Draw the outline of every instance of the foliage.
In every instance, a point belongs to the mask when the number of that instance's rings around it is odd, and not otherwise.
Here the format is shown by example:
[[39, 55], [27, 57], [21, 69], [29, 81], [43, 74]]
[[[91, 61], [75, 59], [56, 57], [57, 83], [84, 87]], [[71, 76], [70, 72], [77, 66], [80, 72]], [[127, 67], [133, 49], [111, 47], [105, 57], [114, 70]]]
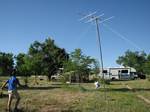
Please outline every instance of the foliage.
[[13, 55], [12, 53], [8, 53], [0, 52], [0, 75], [10, 75], [14, 67], [12, 66], [14, 66]]
[[32, 62], [31, 64], [31, 58], [27, 55], [23, 53], [19, 53], [15, 58], [16, 60], [16, 64], [17, 74], [21, 76], [29, 76], [32, 72], [31, 73], [32, 67], [31, 69], [32, 65], [31, 66]]
[[95, 74], [97, 76], [100, 72], [100, 68], [99, 61], [94, 59], [93, 58], [93, 63], [92, 72], [91, 70], [92, 74]]
[[37, 75], [37, 74], [46, 75], [49, 77], [50, 80], [51, 75], [55, 74], [59, 69], [60, 68], [62, 68], [63, 64], [64, 61], [68, 59], [68, 55], [65, 50], [65, 49], [60, 48], [53, 42], [55, 41], [50, 38], [49, 38], [44, 41], [46, 42], [41, 43], [37, 41], [36, 41], [32, 44], [31, 45], [29, 49], [28, 55], [32, 58], [31, 63], [32, 61], [32, 69], [33, 73]]
[[6, 74], [8, 75], [12, 70], [14, 66], [14, 58], [15, 60], [15, 67], [17, 70], [17, 75], [24, 76], [29, 77], [27, 76], [34, 75], [45, 75], [49, 77], [49, 79], [50, 79], [52, 75], [56, 74], [59, 70], [61, 68], [65, 68], [64, 71], [65, 72], [75, 71], [73, 72], [78, 75], [79, 78], [84, 80], [88, 80], [89, 73], [90, 74], [97, 74], [99, 71], [99, 65], [97, 61], [89, 56], [83, 55], [81, 49], [75, 49], [75, 51], [70, 54], [70, 57], [68, 54], [65, 50], [65, 49], [58, 47], [55, 43], [55, 41], [50, 38], [47, 38], [44, 42], [34, 41], [30, 46], [27, 54], [23, 53], [20, 53], [14, 57], [13, 58], [13, 54], [7, 53], [9, 54], [4, 53], [0, 53], [0, 74]]
[[125, 52], [125, 55], [121, 56], [119, 56], [116, 62], [121, 65], [126, 66], [132, 67], [136, 69], [138, 71], [136, 72], [143, 73], [145, 72], [144, 67], [147, 60], [147, 56], [146, 53], [142, 52], [141, 53], [136, 51], [137, 52], [133, 52], [129, 50]]
[[150, 75], [150, 53], [147, 57], [147, 59], [144, 65], [144, 72], [149, 75]]
[[[74, 76], [79, 78], [78, 80], [86, 81], [89, 80], [89, 75], [93, 69], [92, 67], [95, 67], [94, 64], [96, 65], [96, 60], [92, 58], [89, 56], [84, 55], [81, 50], [82, 49], [75, 49], [75, 51], [70, 53], [70, 58], [66, 63], [65, 61], [64, 68], [64, 72], [74, 72]], [[71, 73], [70, 75], [72, 75]]]
[[[20, 53], [15, 57], [16, 63], [17, 74], [21, 76], [26, 76], [25, 80], [26, 78], [27, 80], [27, 76], [31, 75], [35, 75], [35, 80], [38, 75], [47, 75], [49, 78], [50, 79], [53, 74], [57, 73], [58, 69], [63, 67], [64, 61], [68, 60], [69, 57], [65, 50], [65, 49], [58, 47], [50, 37], [43, 42], [34, 41], [31, 45], [30, 44], [29, 50], [27, 54], [23, 53]], [[25, 82], [27, 82], [26, 80]]]

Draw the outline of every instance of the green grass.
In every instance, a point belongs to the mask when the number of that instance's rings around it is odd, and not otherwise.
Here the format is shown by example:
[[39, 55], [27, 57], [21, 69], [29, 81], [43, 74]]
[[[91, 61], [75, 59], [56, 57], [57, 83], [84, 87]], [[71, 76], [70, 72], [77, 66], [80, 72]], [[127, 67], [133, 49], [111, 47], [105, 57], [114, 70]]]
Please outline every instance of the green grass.
[[[149, 98], [150, 91], [145, 91], [145, 89], [149, 89], [149, 87], [150, 83], [146, 80], [124, 81], [115, 81], [110, 83], [110, 85], [106, 85], [106, 100], [105, 97], [105, 92], [103, 88], [103, 86], [99, 89], [95, 89], [94, 85], [95, 84], [91, 83], [73, 84], [69, 85], [58, 83], [53, 82], [49, 82], [42, 80], [43, 81], [38, 81], [40, 85], [34, 85], [32, 77], [29, 81], [29, 89], [20, 89], [19, 92], [21, 96], [21, 101], [19, 107], [20, 109], [21, 107], [22, 112], [150, 112], [150, 105], [147, 104], [142, 100], [136, 97], [136, 94], [141, 94]], [[4, 112], [7, 102], [7, 97], [2, 97], [4, 98], [0, 98], [0, 112]], [[126, 88], [125, 84], [138, 89], [140, 88], [140, 91], [134, 92], [132, 92], [127, 89]], [[7, 94], [7, 91], [5, 89], [4, 94]], [[22, 79], [20, 83], [24, 83]], [[2, 79], [5, 80], [5, 78]]]
[[135, 89], [136, 93], [136, 94], [140, 94], [144, 96], [146, 98], [150, 100], [150, 81], [146, 80], [134, 80], [136, 81], [131, 81], [127, 83], [128, 85], [134, 89]]

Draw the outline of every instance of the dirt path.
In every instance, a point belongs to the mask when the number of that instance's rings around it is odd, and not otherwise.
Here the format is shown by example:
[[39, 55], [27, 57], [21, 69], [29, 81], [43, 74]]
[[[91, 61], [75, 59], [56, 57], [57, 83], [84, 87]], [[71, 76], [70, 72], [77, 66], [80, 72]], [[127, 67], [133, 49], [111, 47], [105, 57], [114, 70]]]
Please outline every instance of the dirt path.
[[150, 100], [147, 99], [141, 95], [137, 95], [137, 97], [141, 99], [147, 103], [150, 104]]
[[[139, 94], [135, 95], [140, 99], [147, 103], [148, 104], [150, 104], [150, 100]], [[124, 85], [130, 90], [134, 92], [137, 92], [135, 90], [128, 85], [122, 84]]]

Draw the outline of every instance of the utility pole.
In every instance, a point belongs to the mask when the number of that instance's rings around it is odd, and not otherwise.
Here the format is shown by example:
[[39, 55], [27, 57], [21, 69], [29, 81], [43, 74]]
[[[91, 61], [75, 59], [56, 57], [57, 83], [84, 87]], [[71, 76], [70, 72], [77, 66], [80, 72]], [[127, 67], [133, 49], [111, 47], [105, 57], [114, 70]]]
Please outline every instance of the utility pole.
[[100, 60], [101, 64], [101, 69], [103, 78], [104, 80], [103, 67], [103, 61], [102, 48], [101, 42], [99, 29], [98, 18], [95, 19], [97, 33], [98, 41], [99, 48], [100, 58], [101, 62]]
[[100, 58], [101, 68], [100, 73], [102, 74], [102, 78], [104, 86], [104, 93], [105, 95], [104, 96], [106, 101], [106, 90], [105, 83], [105, 79], [103, 71], [104, 70], [103, 65], [103, 61], [102, 48], [100, 34], [99, 27], [99, 23], [102, 23], [113, 18], [113, 16], [108, 18], [101, 21], [100, 22], [100, 17], [104, 15], [105, 14], [98, 15], [100, 16], [95, 16], [96, 12], [92, 12], [94, 13], [91, 13], [87, 15], [86, 15], [82, 18], [78, 20], [81, 21], [87, 19], [89, 20], [84, 23], [88, 23], [94, 21], [96, 23], [96, 27], [98, 42], [99, 52]]
[[95, 20], [97, 33], [98, 41], [99, 51], [100, 55], [101, 69], [102, 70], [100, 70], [102, 74], [102, 78], [104, 86], [105, 98], [106, 101], [106, 93], [105, 80], [103, 70], [104, 70], [103, 65], [103, 59], [102, 48], [100, 35], [99, 28], [98, 19], [100, 18], [96, 18]]

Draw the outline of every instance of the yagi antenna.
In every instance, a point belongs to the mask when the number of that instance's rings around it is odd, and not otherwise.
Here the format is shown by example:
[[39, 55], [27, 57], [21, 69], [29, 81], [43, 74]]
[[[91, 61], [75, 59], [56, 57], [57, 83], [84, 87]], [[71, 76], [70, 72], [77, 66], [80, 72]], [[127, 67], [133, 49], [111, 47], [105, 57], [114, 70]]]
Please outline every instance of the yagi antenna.
[[78, 20], [81, 21], [97, 13], [96, 11], [94, 12], [89, 14]]
[[101, 21], [98, 22], [101, 23], [102, 23], [109, 20], [114, 18], [114, 16], [112, 16], [108, 18]]
[[91, 19], [85, 22], [86, 23], [87, 23], [91, 22], [97, 18], [98, 19], [103, 16], [104, 16], [104, 13], [98, 16], [94, 16], [90, 18]]
[[[104, 80], [105, 79], [104, 76], [103, 69], [104, 71], [103, 66], [103, 62], [102, 51], [101, 42], [99, 28], [99, 23], [102, 23], [113, 18], [113, 16], [103, 20], [100, 18], [105, 14], [102, 14], [98, 16], [94, 15], [97, 13], [95, 12], [92, 13], [87, 15], [80, 19], [80, 21], [81, 21], [85, 19], [90, 19], [84, 23], [88, 23], [94, 21], [95, 21], [96, 25], [96, 28], [98, 40], [99, 53], [100, 57], [101, 67], [102, 79]], [[105, 101], [106, 99], [106, 92], [105, 81], [104, 83], [104, 87]]]

